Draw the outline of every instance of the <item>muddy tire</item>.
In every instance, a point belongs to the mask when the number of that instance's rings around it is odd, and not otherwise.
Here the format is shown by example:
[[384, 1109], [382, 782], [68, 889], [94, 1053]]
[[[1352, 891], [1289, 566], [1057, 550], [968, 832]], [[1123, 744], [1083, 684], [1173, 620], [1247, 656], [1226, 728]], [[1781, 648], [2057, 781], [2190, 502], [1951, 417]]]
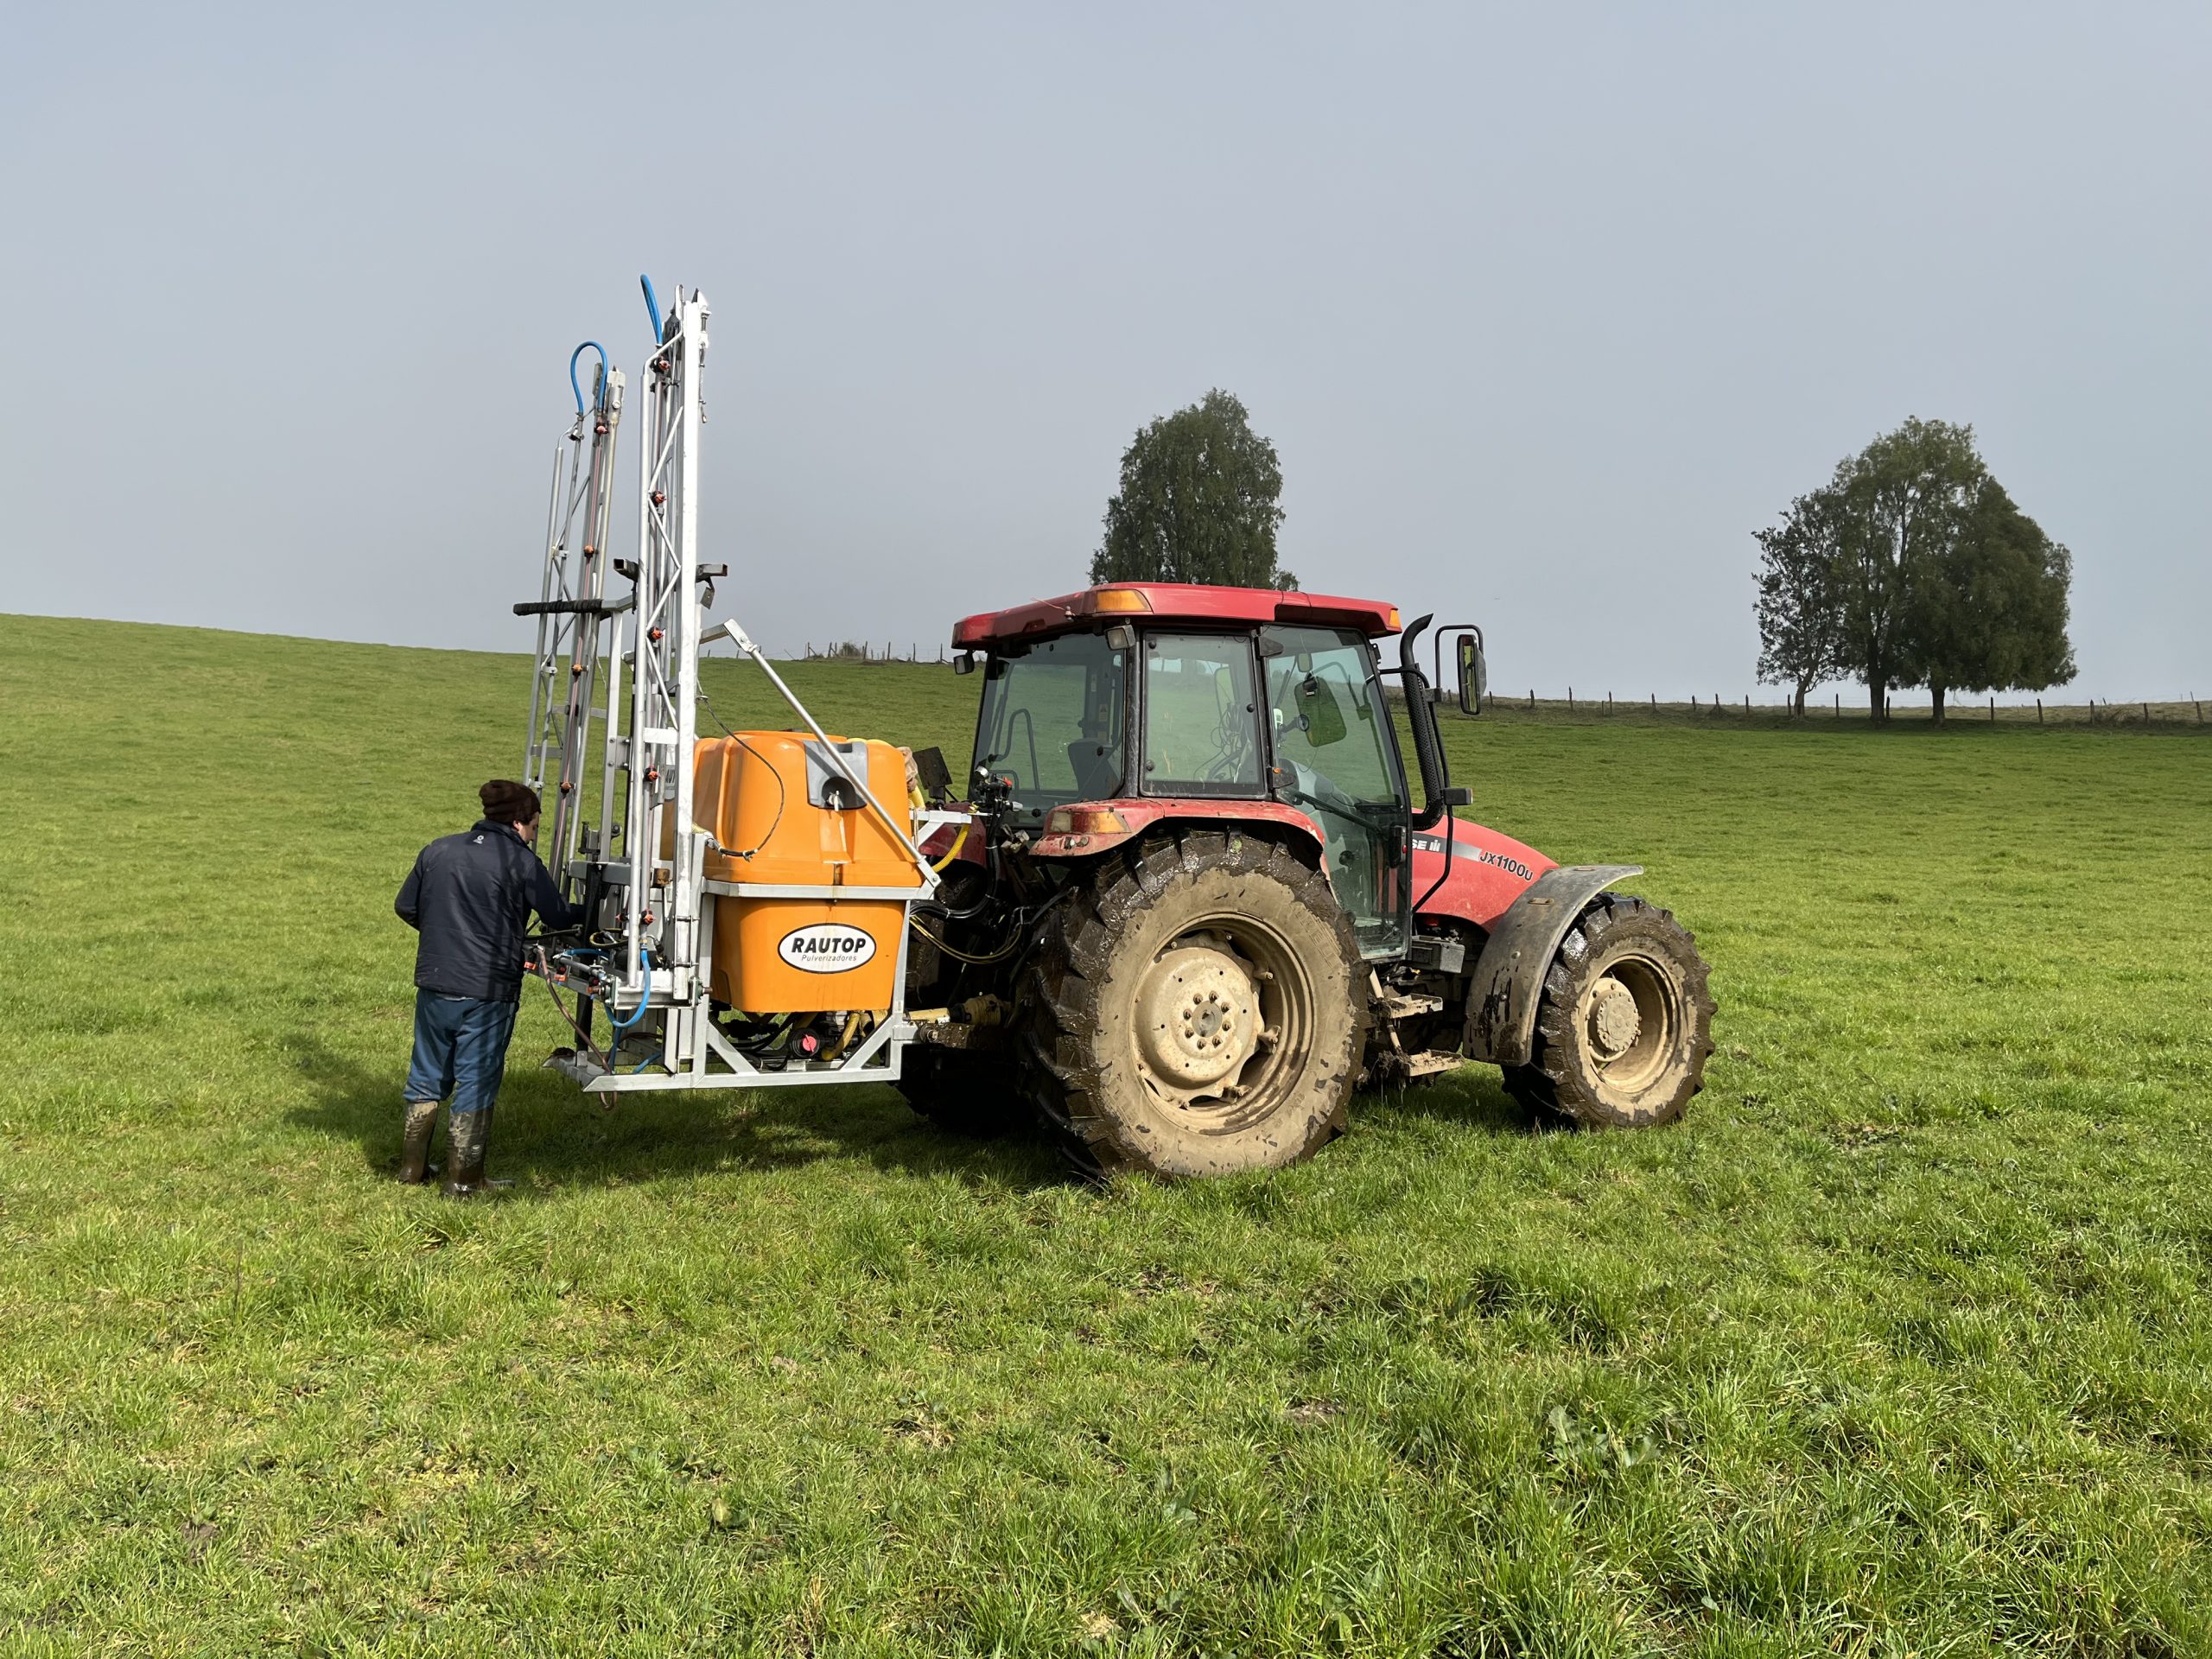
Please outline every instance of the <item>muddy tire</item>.
[[1508, 1096], [1529, 1116], [1536, 1128], [1560, 1128], [1573, 1123], [1560, 1107], [1549, 1080], [1533, 1065], [1502, 1066], [1503, 1087]]
[[1358, 1074], [1370, 1015], [1366, 977], [1348, 921], [1321, 874], [1278, 843], [1243, 834], [1192, 830], [1156, 837], [1100, 861], [1048, 914], [1023, 993], [1025, 1083], [1040, 1116], [1079, 1170], [1096, 1178], [1133, 1169], [1181, 1179], [1287, 1165], [1306, 1158], [1339, 1130]]
[[1657, 1126], [1679, 1116], [1702, 1086], [1714, 1005], [1707, 986], [1708, 971], [1690, 933], [1667, 912], [1635, 897], [1603, 893], [1578, 918], [1548, 968], [1536, 1016], [1534, 1051], [1529, 1065], [1506, 1069], [1507, 1092], [1539, 1114], [1560, 1113], [1586, 1128], [1626, 1128]]
[[1004, 1054], [978, 1054], [916, 1042], [905, 1049], [901, 1077], [894, 1086], [917, 1113], [948, 1134], [975, 1139], [1008, 1134], [1025, 1126], [1029, 1116], [1013, 1064]]

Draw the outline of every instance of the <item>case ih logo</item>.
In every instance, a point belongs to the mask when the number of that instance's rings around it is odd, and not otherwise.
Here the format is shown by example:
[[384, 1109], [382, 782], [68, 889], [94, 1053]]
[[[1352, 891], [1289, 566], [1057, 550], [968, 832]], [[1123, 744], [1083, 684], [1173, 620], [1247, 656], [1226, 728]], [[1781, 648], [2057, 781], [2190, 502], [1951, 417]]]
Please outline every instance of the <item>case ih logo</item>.
[[868, 963], [876, 952], [874, 937], [857, 926], [843, 924], [824, 923], [805, 925], [786, 934], [779, 944], [779, 956], [786, 964], [809, 973], [827, 974], [843, 972]]
[[[1461, 842], [1455, 855], [1478, 863], [1490, 865], [1502, 869], [1525, 882], [1533, 882], [1535, 874], [1526, 863], [1512, 857]], [[1416, 835], [1411, 838], [1414, 850], [1440, 854], [1446, 850], [1443, 837]]]

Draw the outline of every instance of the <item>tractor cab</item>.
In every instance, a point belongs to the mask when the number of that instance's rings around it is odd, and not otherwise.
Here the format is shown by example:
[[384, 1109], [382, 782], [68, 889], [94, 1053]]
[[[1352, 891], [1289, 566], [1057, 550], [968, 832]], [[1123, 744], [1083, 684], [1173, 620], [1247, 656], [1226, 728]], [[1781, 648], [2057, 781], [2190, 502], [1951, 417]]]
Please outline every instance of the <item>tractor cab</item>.
[[1349, 917], [1363, 957], [1385, 961], [1405, 954], [1410, 926], [1413, 802], [1384, 683], [1375, 640], [1399, 627], [1395, 608], [1363, 601], [1268, 591], [1144, 584], [1105, 588], [963, 622], [955, 638], [984, 676], [974, 759], [978, 785], [1005, 794], [1007, 823], [1039, 837], [1126, 804], [1136, 816], [1235, 819], [1257, 802], [1285, 806], [1308, 820], [1331, 884]]

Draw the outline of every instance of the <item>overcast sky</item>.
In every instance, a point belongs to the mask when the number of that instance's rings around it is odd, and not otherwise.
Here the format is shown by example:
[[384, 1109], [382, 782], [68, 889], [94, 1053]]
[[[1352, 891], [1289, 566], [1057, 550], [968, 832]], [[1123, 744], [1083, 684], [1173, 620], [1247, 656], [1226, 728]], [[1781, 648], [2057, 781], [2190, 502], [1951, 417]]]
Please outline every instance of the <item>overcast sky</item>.
[[432, 645], [526, 648], [510, 602], [536, 594], [549, 460], [569, 419], [569, 351], [594, 336], [634, 373], [650, 341], [636, 274], [703, 289], [714, 307], [702, 523], [730, 608], [773, 646], [858, 636], [933, 649], [957, 615], [1081, 586], [1123, 447], [1146, 420], [1227, 387], [1281, 450], [1284, 562], [1305, 583], [1485, 623], [1497, 683], [1542, 691], [1740, 695], [1751, 685], [1751, 532], [1877, 433], [1912, 415], [1971, 423], [1998, 477], [2073, 554], [2080, 690], [2123, 698], [2212, 695], [2205, 461], [2212, 448], [2212, 6], [18, 6], [8, 16], [0, 133], [0, 304], [10, 391], [0, 402], [1, 607]]

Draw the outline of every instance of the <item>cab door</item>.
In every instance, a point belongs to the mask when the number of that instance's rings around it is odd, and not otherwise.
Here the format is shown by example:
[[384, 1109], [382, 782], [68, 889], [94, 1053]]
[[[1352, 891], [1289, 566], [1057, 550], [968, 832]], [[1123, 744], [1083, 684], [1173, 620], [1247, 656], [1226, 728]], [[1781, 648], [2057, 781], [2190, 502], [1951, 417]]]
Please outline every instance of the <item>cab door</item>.
[[1306, 812], [1322, 830], [1332, 887], [1350, 917], [1363, 957], [1376, 960], [1402, 956], [1408, 947], [1410, 904], [1409, 804], [1395, 730], [1370, 642], [1357, 631], [1278, 626], [1261, 630], [1260, 653], [1265, 676], [1265, 702], [1273, 743], [1274, 797]]

